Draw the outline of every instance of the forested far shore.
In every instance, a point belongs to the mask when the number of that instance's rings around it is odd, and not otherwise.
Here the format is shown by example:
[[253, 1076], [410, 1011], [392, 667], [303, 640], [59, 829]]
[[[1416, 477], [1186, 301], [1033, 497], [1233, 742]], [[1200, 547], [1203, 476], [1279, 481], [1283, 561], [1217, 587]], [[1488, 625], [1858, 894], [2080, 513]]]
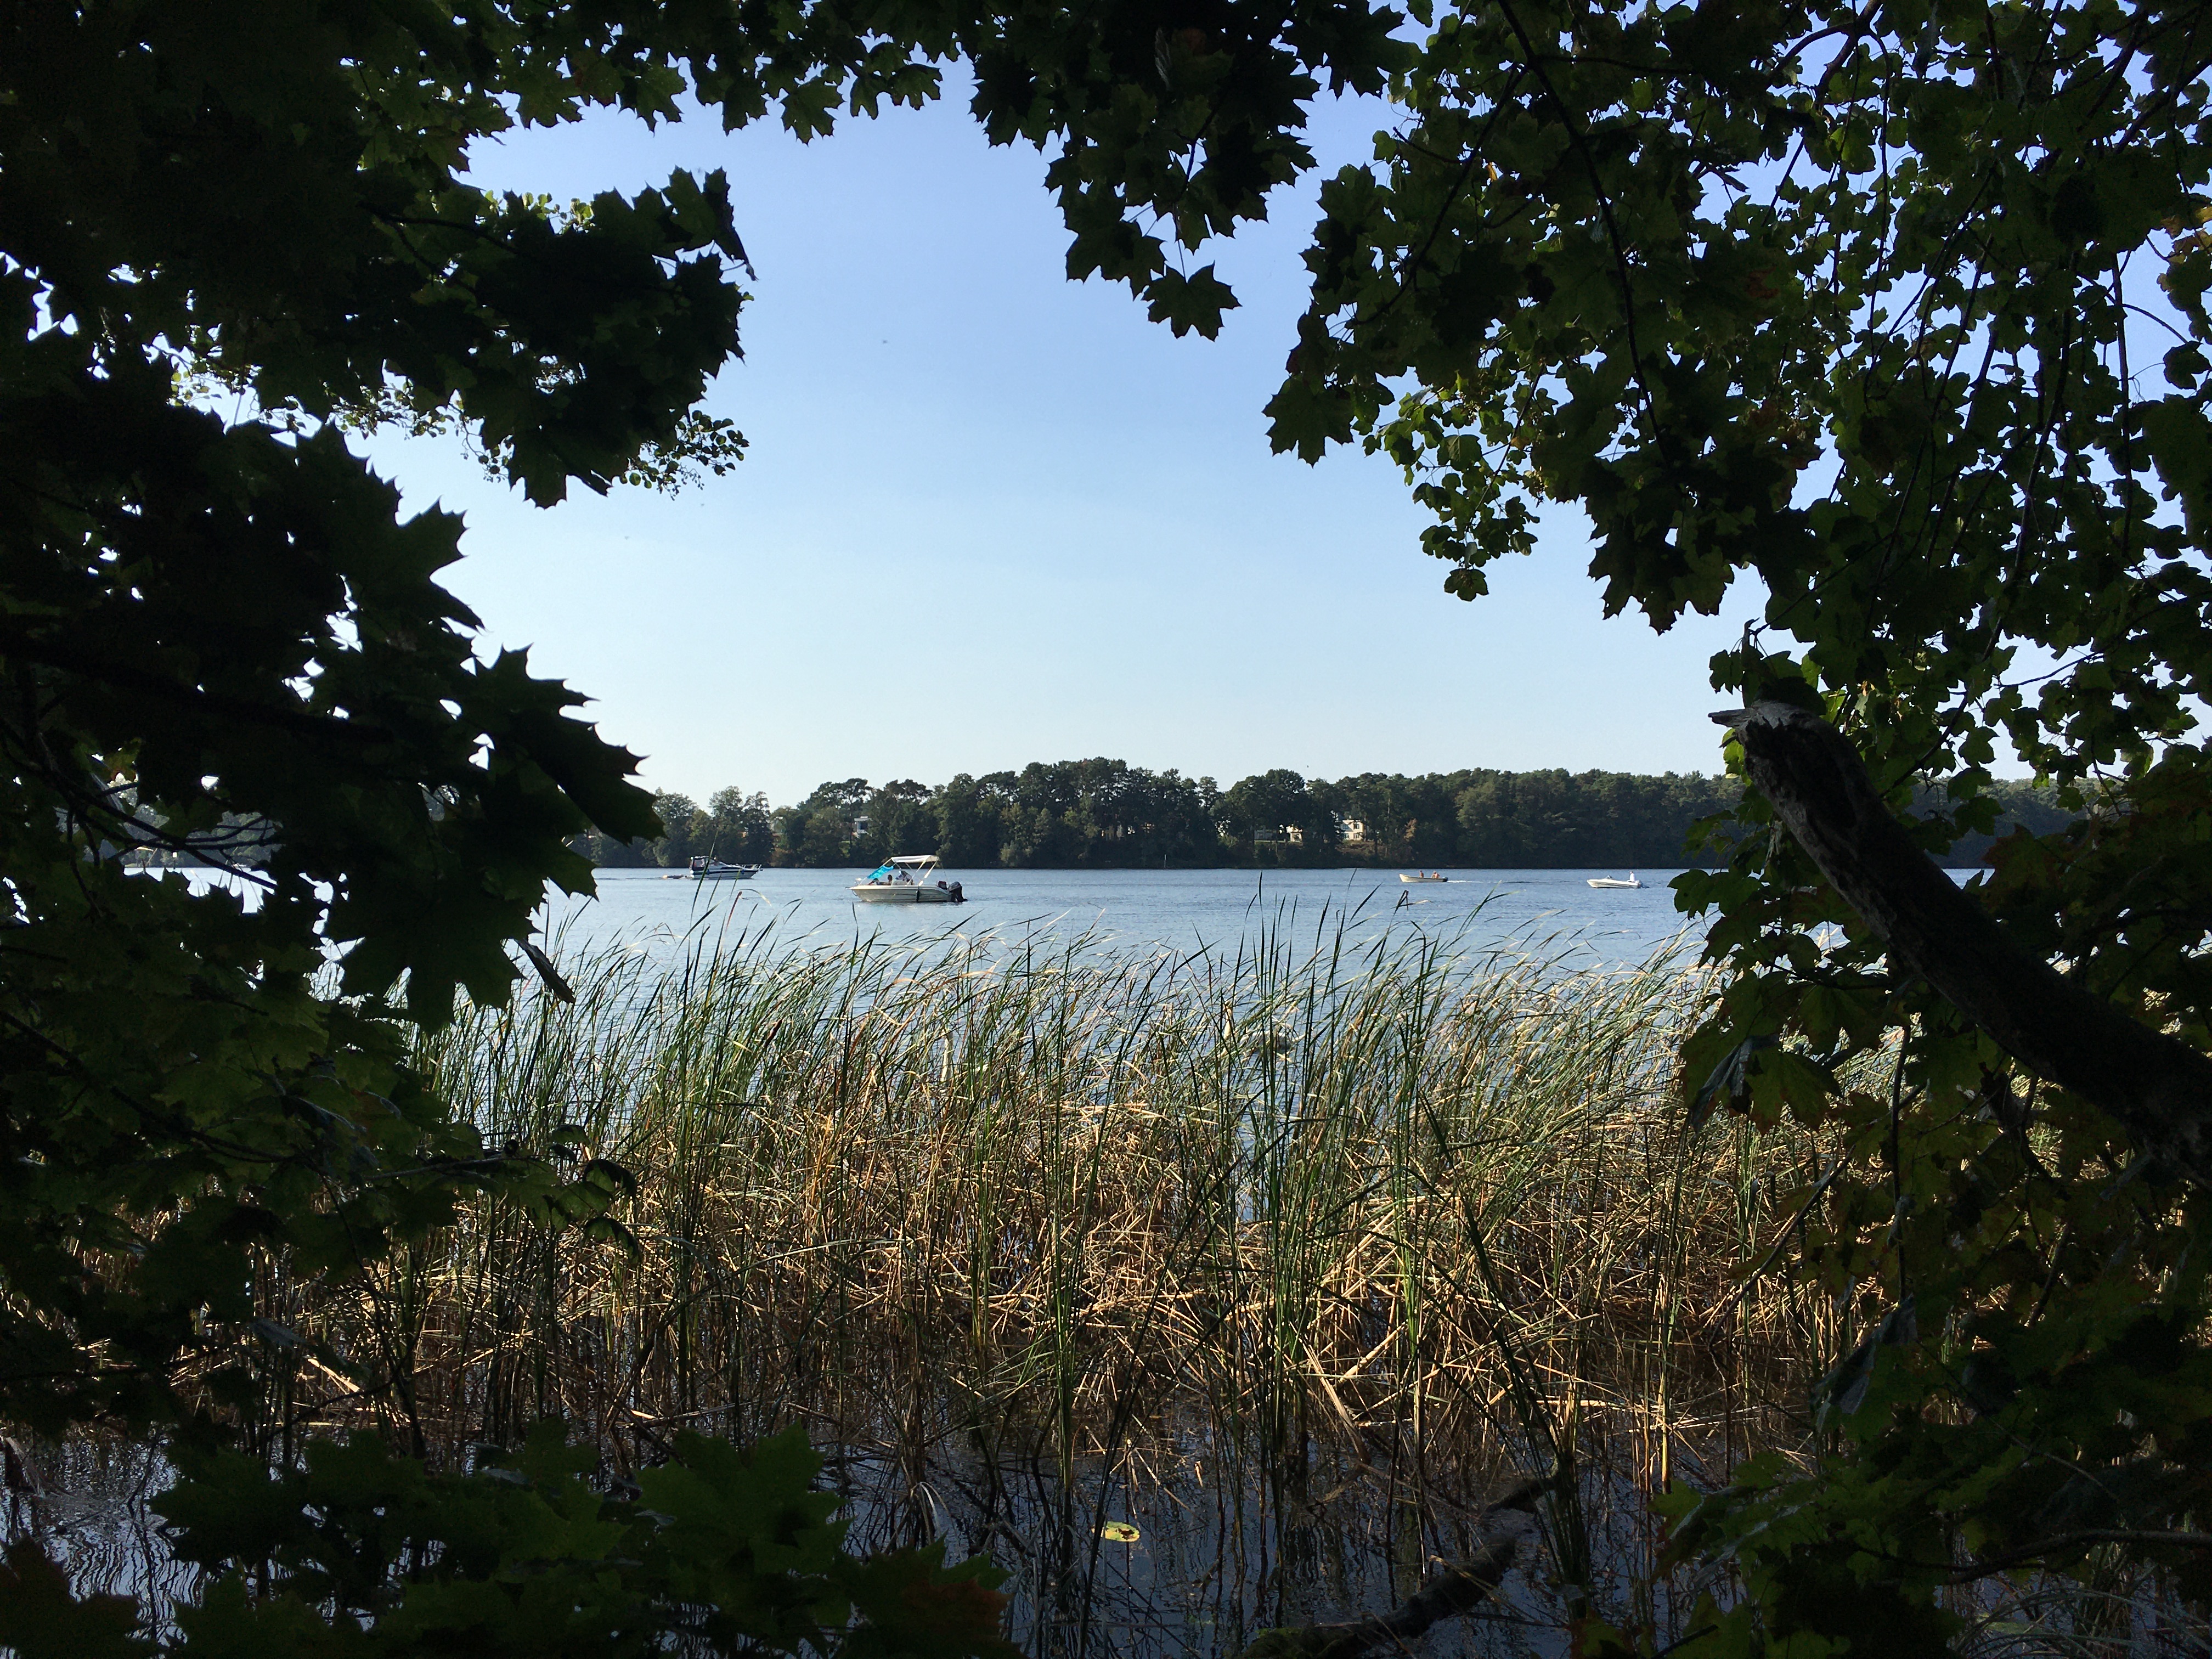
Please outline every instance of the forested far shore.
[[[1231, 785], [1104, 759], [1031, 763], [1021, 770], [960, 775], [939, 787], [904, 779], [879, 785], [858, 778], [824, 783], [796, 805], [772, 806], [765, 794], [726, 787], [701, 803], [669, 791], [654, 798], [667, 833], [653, 841], [583, 837], [575, 844], [601, 866], [682, 866], [694, 855], [798, 868], [867, 866], [899, 854], [937, 854], [949, 867], [1073, 868], [1405, 866], [1490, 868], [1670, 867], [1720, 863], [1723, 852], [1699, 827], [1729, 812], [1741, 797], [1741, 781], [1727, 775], [1468, 769], [1414, 776], [1370, 773], [1330, 781], [1276, 769]], [[1999, 836], [2017, 825], [2039, 835], [2063, 826], [2073, 815], [2025, 780], [1998, 782]], [[1960, 840], [1944, 860], [1955, 868], [1979, 865], [1996, 836], [1979, 833]]]

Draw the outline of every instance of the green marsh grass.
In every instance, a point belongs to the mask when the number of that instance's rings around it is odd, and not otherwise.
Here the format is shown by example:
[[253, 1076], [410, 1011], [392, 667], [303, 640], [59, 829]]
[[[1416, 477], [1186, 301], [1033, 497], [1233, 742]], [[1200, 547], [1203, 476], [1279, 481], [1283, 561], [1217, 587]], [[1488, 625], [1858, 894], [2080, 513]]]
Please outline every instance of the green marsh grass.
[[1774, 1380], [1820, 1337], [1772, 1286], [1740, 1284], [1778, 1194], [1815, 1179], [1820, 1151], [1802, 1133], [1765, 1136], [1729, 1119], [1686, 1133], [1674, 1058], [1705, 987], [1680, 950], [1633, 969], [1565, 971], [1540, 953], [1473, 955], [1415, 930], [1297, 937], [1284, 925], [1237, 954], [1127, 954], [1097, 939], [958, 938], [782, 951], [769, 935], [665, 958], [617, 948], [565, 966], [574, 1002], [531, 991], [508, 1009], [473, 1011], [422, 1046], [420, 1063], [490, 1144], [617, 1162], [638, 1184], [616, 1213], [638, 1246], [579, 1248], [484, 1201], [362, 1299], [307, 1315], [356, 1355], [405, 1371], [407, 1407], [428, 1443], [502, 1437], [547, 1411], [592, 1425], [611, 1449], [690, 1413], [759, 1428], [805, 1413], [882, 1430], [943, 1399], [1045, 1432], [1063, 1463], [1192, 1413], [1278, 1450], [1320, 1438], [1498, 1446], [1523, 1431], [1530, 1398], [1559, 1425], [1631, 1430], [1654, 1474], [1679, 1455], [1717, 1461], [1789, 1431]]
[[[553, 1231], [493, 1199], [343, 1290], [264, 1279], [264, 1311], [312, 1343], [274, 1352], [261, 1420], [294, 1437], [364, 1421], [443, 1462], [556, 1415], [598, 1443], [612, 1478], [659, 1459], [679, 1426], [751, 1437], [804, 1422], [855, 1507], [857, 1538], [986, 1550], [1014, 1571], [1014, 1635], [1035, 1655], [1234, 1653], [1258, 1626], [1370, 1611], [1409, 1592], [1433, 1558], [1466, 1554], [1484, 1493], [1511, 1474], [1555, 1472], [1527, 1597], [1473, 1648], [1516, 1652], [1531, 1627], [1590, 1612], [1678, 1638], [1644, 1497], [1674, 1478], [1714, 1486], [1749, 1451], [1814, 1449], [1806, 1390], [1848, 1343], [1838, 1310], [1759, 1273], [1837, 1151], [1795, 1127], [1769, 1134], [1725, 1114], [1691, 1133], [1675, 1056], [1709, 990], [1686, 949], [1626, 969], [1571, 969], [1565, 947], [1480, 951], [1413, 927], [1293, 926], [1287, 915], [1237, 951], [1132, 952], [1101, 938], [979, 935], [797, 946], [767, 933], [606, 950], [562, 963], [573, 1002], [534, 989], [422, 1041], [418, 1064], [491, 1146], [619, 1164], [635, 1182], [604, 1239]], [[2068, 1599], [2030, 1607], [2037, 1630], [2081, 1623]], [[1142, 1548], [1106, 1540], [1107, 1519], [1138, 1523]]]
[[562, 963], [574, 1002], [535, 989], [423, 1041], [418, 1062], [491, 1146], [619, 1164], [636, 1183], [614, 1212], [628, 1238], [580, 1242], [489, 1199], [350, 1292], [289, 1298], [272, 1310], [380, 1379], [358, 1391], [301, 1372], [281, 1405], [311, 1425], [377, 1417], [400, 1438], [447, 1459], [556, 1414], [595, 1439], [615, 1471], [654, 1460], [678, 1425], [752, 1437], [799, 1421], [848, 1459], [884, 1536], [929, 1537], [944, 1529], [949, 1484], [966, 1483], [966, 1545], [1000, 1554], [1054, 1539], [1025, 1583], [1037, 1626], [1091, 1636], [1109, 1514], [1213, 1516], [1216, 1553], [1200, 1577], [1278, 1581], [1300, 1526], [1335, 1503], [1368, 1504], [1404, 1585], [1486, 1481], [1515, 1471], [1566, 1468], [1542, 1520], [1567, 1612], [1652, 1559], [1641, 1494], [1676, 1472], [1716, 1480], [1747, 1449], [1803, 1443], [1806, 1374], [1833, 1339], [1817, 1310], [1745, 1273], [1825, 1159], [1813, 1137], [1725, 1118], [1687, 1132], [1675, 1057], [1707, 988], [1685, 950], [1628, 969], [1571, 971], [1543, 951], [1474, 952], [1412, 927], [1292, 927], [1287, 916], [1230, 953], [1129, 952], [1098, 938], [961, 936], [792, 948], [769, 933], [660, 952], [619, 947]]

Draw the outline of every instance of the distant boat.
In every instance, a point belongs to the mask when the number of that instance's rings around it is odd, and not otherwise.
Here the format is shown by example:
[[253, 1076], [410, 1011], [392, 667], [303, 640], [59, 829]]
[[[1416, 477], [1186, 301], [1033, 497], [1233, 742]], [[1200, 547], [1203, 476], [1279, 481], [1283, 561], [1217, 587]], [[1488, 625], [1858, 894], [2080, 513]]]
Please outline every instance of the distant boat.
[[696, 879], [751, 879], [759, 874], [759, 866], [726, 863], [719, 860], [702, 855], [691, 857], [689, 861], [690, 875]]
[[929, 879], [940, 862], [936, 855], [907, 855], [889, 859], [849, 890], [859, 901], [871, 902], [957, 903], [965, 902], [960, 882]]
[[1644, 884], [1632, 872], [1626, 879], [1608, 877], [1589, 878], [1587, 884], [1593, 889], [1641, 889]]
[[1398, 878], [1401, 883], [1447, 883], [1449, 878], [1438, 871], [1421, 872], [1401, 873]]

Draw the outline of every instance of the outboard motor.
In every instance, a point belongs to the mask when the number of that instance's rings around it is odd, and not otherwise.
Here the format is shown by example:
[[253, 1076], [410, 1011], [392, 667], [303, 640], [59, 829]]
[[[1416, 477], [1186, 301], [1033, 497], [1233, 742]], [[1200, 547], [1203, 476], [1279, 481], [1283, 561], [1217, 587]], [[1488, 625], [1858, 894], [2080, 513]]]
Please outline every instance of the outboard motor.
[[950, 902], [957, 904], [964, 902], [961, 882], [955, 880], [950, 884], [949, 890], [951, 896]]

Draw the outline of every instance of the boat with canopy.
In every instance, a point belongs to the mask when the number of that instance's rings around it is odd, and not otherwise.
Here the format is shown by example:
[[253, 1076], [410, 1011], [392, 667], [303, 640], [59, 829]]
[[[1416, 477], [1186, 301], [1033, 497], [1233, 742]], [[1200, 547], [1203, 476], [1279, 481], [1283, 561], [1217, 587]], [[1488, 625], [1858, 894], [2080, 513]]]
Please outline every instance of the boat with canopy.
[[849, 890], [858, 901], [869, 902], [964, 903], [961, 883], [933, 878], [940, 862], [936, 854], [903, 855], [889, 859]]

